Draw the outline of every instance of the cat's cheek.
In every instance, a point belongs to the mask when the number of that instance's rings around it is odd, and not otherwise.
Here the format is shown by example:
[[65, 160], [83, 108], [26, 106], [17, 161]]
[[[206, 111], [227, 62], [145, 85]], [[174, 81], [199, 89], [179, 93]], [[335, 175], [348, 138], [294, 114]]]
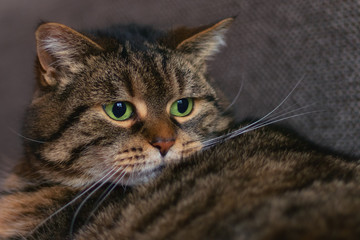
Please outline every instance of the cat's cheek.
[[156, 169], [163, 165], [163, 160], [159, 151], [151, 146], [147, 147], [143, 145], [134, 144], [130, 147], [123, 145], [121, 148], [115, 144], [107, 148], [93, 148], [87, 152], [87, 158], [85, 155], [82, 167], [87, 174], [92, 176], [93, 182], [97, 181], [106, 182], [111, 182], [124, 185], [133, 185], [146, 181], [151, 178], [151, 176]]
[[169, 150], [165, 156], [163, 157], [158, 149], [147, 142], [140, 136], [134, 136], [126, 141], [120, 141], [125, 138], [120, 139], [109, 145], [105, 146], [95, 146], [89, 147], [78, 162], [86, 175], [91, 177], [93, 182], [99, 181], [102, 182], [112, 182], [118, 184], [132, 185], [148, 181], [157, 175], [159, 171], [162, 167], [168, 164], [177, 162], [182, 159], [190, 156], [201, 149], [202, 145], [198, 137], [194, 132], [190, 135], [184, 131], [180, 130], [174, 145]]
[[174, 145], [168, 152], [164, 158], [165, 165], [166, 164], [170, 164], [175, 163], [194, 154], [202, 149], [202, 145], [200, 141], [196, 139], [200, 137], [195, 134], [190, 135], [183, 131], [179, 132], [178, 137]]
[[95, 182], [99, 181], [104, 182], [108, 180], [108, 179], [115, 170], [113, 165], [112, 165], [110, 160], [115, 156], [106, 148], [96, 147], [92, 147], [86, 151], [82, 157], [77, 160], [77, 166], [82, 169], [83, 172], [93, 180], [90, 182]]

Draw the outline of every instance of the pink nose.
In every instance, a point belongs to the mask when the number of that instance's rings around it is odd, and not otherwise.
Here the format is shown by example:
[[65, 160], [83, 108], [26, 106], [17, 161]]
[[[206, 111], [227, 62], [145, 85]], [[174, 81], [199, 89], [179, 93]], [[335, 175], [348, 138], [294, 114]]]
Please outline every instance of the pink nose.
[[175, 141], [174, 139], [165, 139], [159, 138], [154, 141], [150, 144], [156, 148], [158, 148], [162, 156], [165, 156], [171, 147], [174, 145]]

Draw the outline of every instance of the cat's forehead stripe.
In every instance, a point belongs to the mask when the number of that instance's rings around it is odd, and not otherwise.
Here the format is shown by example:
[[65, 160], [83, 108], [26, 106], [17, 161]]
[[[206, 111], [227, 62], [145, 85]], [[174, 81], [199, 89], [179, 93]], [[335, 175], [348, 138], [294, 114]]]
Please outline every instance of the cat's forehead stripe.
[[156, 51], [138, 52], [133, 52], [127, 49], [127, 58], [122, 60], [122, 56], [113, 56], [112, 60], [108, 66], [110, 71], [116, 71], [112, 74], [116, 78], [111, 82], [119, 89], [117, 96], [112, 95], [110, 98], [120, 100], [128, 100], [134, 97], [143, 97], [146, 102], [151, 102], [158, 104], [164, 105], [176, 95], [180, 98], [187, 97], [201, 97], [213, 94], [209, 89], [207, 82], [199, 77], [197, 71], [191, 63], [174, 55], [168, 54], [162, 54]]
[[177, 88], [179, 93], [179, 95], [183, 94], [185, 82], [185, 75], [182, 71], [181, 72], [179, 68], [176, 68], [175, 70], [175, 74], [174, 78], [175, 78], [177, 84]]
[[134, 93], [135, 95], [133, 87], [131, 83], [131, 77], [130, 77], [128, 72], [126, 71], [122, 74], [124, 74], [124, 82], [123, 80], [125, 87], [126, 87], [128, 92], [131, 97], [134, 97]]
[[164, 57], [155, 54], [151, 55], [149, 52], [148, 54], [142, 54], [139, 56], [133, 56], [129, 65], [131, 76], [128, 76], [126, 86], [129, 89], [133, 92], [133, 96], [138, 97], [145, 97], [149, 100], [160, 99], [165, 97], [170, 94], [173, 90], [173, 85], [171, 80], [166, 72], [166, 64], [164, 64]]

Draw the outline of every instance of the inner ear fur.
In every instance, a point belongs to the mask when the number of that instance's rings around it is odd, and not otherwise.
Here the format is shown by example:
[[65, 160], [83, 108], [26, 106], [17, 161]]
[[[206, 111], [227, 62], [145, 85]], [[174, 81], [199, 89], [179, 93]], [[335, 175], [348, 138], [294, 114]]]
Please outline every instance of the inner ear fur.
[[82, 55], [97, 51], [103, 50], [103, 48], [88, 37], [64, 25], [57, 23], [44, 23], [38, 27], [35, 33], [36, 39], [37, 55], [40, 66], [44, 76], [45, 83], [52, 85], [56, 84], [56, 79], [54, 79], [56, 69], [63, 67], [70, 67], [77, 63], [77, 62]]

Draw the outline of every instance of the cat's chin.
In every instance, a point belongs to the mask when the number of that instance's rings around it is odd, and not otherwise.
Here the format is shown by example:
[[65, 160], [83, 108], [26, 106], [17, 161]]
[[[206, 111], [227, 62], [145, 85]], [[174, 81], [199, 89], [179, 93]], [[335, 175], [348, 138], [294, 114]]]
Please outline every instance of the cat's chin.
[[160, 175], [163, 170], [165, 166], [164, 164], [157, 167], [150, 171], [148, 171], [141, 173], [138, 177], [134, 179], [136, 181], [133, 181], [132, 185], [136, 185], [140, 184], [147, 183], [154, 179], [159, 175]]
[[119, 185], [131, 186], [135, 186], [141, 184], [147, 183], [154, 179], [161, 173], [165, 166], [163, 163], [153, 168], [138, 172], [129, 172], [122, 174], [120, 182], [119, 180], [119, 176], [114, 176], [110, 181]]
[[[179, 155], [175, 153], [173, 154], [168, 154], [166, 157], [162, 158], [162, 159], [161, 163], [157, 166], [152, 167], [154, 168], [144, 170], [140, 172], [132, 173], [126, 173], [124, 176], [124, 181], [122, 181], [123, 186], [124, 185], [130, 185], [132, 186], [147, 183], [159, 176], [165, 167], [172, 164], [175, 164], [180, 161], [184, 159], [184, 157], [179, 157]], [[196, 151], [188, 152], [185, 158], [187, 158], [193, 155]]]

